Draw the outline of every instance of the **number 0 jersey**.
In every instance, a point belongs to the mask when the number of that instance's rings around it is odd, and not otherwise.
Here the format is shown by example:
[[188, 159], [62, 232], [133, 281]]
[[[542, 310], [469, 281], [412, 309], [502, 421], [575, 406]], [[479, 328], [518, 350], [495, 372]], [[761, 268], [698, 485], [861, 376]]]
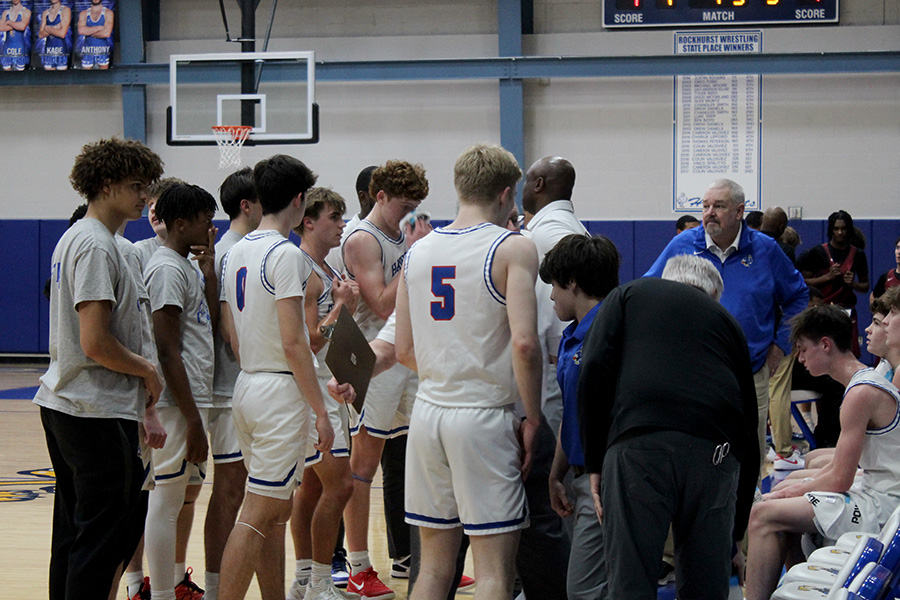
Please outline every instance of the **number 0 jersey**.
[[[310, 273], [310, 267], [301, 250], [276, 230], [252, 231], [233, 246], [224, 259], [224, 274], [225, 298], [233, 318], [238, 339], [241, 369], [246, 372], [291, 372], [284, 354], [275, 301], [287, 298], [304, 296], [305, 283]], [[304, 321], [304, 334], [308, 335]]]
[[499, 292], [491, 278], [493, 259], [498, 247], [512, 232], [488, 222], [460, 230], [438, 228], [418, 242], [408, 252], [404, 267], [405, 282], [408, 290], [411, 324], [420, 381], [417, 398], [445, 407], [497, 407], [513, 404], [518, 398], [513, 375], [510, 343], [511, 337], [506, 308], [506, 298]]

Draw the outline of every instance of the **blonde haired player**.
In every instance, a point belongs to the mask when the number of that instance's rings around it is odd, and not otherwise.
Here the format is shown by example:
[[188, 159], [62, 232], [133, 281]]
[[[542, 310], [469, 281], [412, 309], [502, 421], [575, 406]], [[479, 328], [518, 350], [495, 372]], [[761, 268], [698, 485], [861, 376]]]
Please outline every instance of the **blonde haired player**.
[[[420, 383], [410, 424], [406, 478], [406, 521], [421, 528], [422, 566], [412, 599], [445, 598], [454, 577], [456, 553], [463, 530], [470, 536], [478, 585], [475, 598], [511, 598], [514, 575], [514, 561], [521, 529], [529, 525], [523, 479], [530, 465], [535, 434], [540, 421], [541, 353], [537, 334], [535, 284], [538, 262], [533, 242], [505, 229], [521, 171], [513, 155], [498, 146], [476, 145], [465, 150], [454, 167], [454, 182], [459, 198], [459, 213], [453, 223], [426, 236], [409, 250], [398, 290], [396, 347], [399, 361], [419, 373]], [[522, 400], [527, 418], [521, 423], [512, 410], [518, 396]]]

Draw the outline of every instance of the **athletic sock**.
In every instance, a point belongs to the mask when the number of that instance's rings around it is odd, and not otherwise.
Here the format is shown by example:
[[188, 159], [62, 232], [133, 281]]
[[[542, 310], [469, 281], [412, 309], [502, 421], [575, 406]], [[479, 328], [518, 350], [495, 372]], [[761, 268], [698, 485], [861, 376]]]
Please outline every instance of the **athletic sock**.
[[311, 573], [309, 584], [309, 589], [320, 589], [326, 587], [327, 583], [331, 583], [331, 565], [316, 562], [312, 562]]
[[206, 571], [204, 577], [204, 583], [205, 589], [204, 596], [204, 600], [217, 600], [219, 581], [219, 573], [215, 573]]
[[126, 590], [128, 598], [132, 598], [139, 591], [144, 579], [144, 575], [142, 570], [131, 572], [125, 572]]
[[308, 581], [310, 577], [312, 565], [312, 559], [299, 559], [295, 561], [295, 578], [301, 585], [305, 585]]
[[186, 563], [175, 563], [174, 568], [174, 578], [173, 587], [175, 587], [182, 582], [185, 576], [186, 570]]
[[372, 567], [369, 556], [368, 551], [364, 550], [365, 551], [349, 552], [347, 556], [348, 561], [351, 567], [351, 573], [355, 575]]

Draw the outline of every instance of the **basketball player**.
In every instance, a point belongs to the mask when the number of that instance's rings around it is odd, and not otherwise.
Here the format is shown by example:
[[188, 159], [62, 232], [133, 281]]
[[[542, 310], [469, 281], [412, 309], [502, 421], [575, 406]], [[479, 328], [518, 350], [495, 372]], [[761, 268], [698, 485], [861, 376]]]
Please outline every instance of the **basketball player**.
[[[240, 368], [230, 346], [223, 339], [220, 325], [215, 332], [215, 366], [213, 388], [213, 403], [209, 410], [208, 431], [215, 472], [205, 525], [206, 572], [204, 582], [206, 600], [217, 600], [218, 586], [222, 554], [243, 500], [247, 474], [233, 422], [232, 411], [232, 395]], [[257, 228], [262, 217], [262, 208], [256, 197], [252, 169], [246, 167], [229, 175], [219, 188], [220, 203], [230, 220], [229, 227], [215, 246], [216, 279], [221, 282], [223, 258], [233, 245], [247, 234]], [[220, 300], [224, 300], [224, 287], [220, 286]]]
[[[213, 358], [213, 332], [218, 320], [218, 285], [215, 275], [213, 247], [217, 231], [211, 222], [217, 208], [213, 196], [198, 186], [180, 183], [164, 191], [156, 205], [156, 214], [167, 230], [165, 245], [153, 254], [145, 270], [145, 283], [150, 297], [155, 338], [166, 386], [159, 403], [159, 417], [168, 434], [166, 446], [155, 452], [153, 462], [155, 486], [150, 494], [145, 543], [154, 600], [175, 600], [175, 586], [189, 578], [181, 565], [176, 572], [176, 530], [178, 517], [187, 497], [195, 499], [205, 476], [208, 447], [206, 432], [207, 411], [212, 404]], [[195, 254], [197, 268], [188, 257]], [[195, 488], [187, 494], [189, 485]]]
[[311, 268], [305, 291], [305, 320], [309, 332], [311, 350], [316, 353], [318, 366], [316, 371], [335, 434], [335, 440], [330, 452], [320, 453], [308, 443], [303, 484], [295, 495], [291, 522], [296, 558], [296, 574], [288, 598], [292, 600], [331, 600], [345, 598], [336, 589], [331, 577], [331, 560], [343, 510], [352, 493], [353, 487], [350, 471], [348, 437], [343, 430], [340, 404], [328, 395], [327, 386], [331, 374], [325, 362], [330, 334], [343, 305], [352, 312], [356, 309], [359, 295], [357, 283], [343, 280], [338, 272], [327, 263], [326, 256], [331, 249], [338, 247], [345, 224], [342, 217], [347, 207], [343, 198], [331, 189], [314, 188], [307, 193], [307, 205], [303, 222], [295, 231], [301, 238], [301, 248]]
[[173, 177], [162, 179], [150, 185], [147, 190], [149, 198], [147, 220], [156, 236], [137, 241], [134, 245], [140, 255], [141, 269], [142, 273], [154, 252], [165, 243], [166, 229], [164, 224], [160, 222], [156, 215], [155, 206], [158, 199], [166, 189], [175, 185], [185, 183], [184, 181]]
[[[520, 532], [528, 523], [523, 475], [527, 475], [540, 418], [541, 352], [537, 335], [535, 284], [538, 265], [536, 248], [530, 240], [505, 229], [521, 171], [513, 155], [499, 146], [475, 145], [464, 151], [454, 167], [454, 182], [459, 198], [459, 213], [453, 223], [430, 234], [410, 249], [398, 290], [396, 343], [398, 360], [419, 373], [420, 384], [410, 426], [406, 478], [406, 522], [421, 527], [421, 571], [411, 598], [416, 599], [445, 598], [455, 572], [455, 559], [463, 530], [470, 536], [478, 585], [475, 598], [508, 598], [512, 595], [515, 558]], [[527, 419], [520, 422], [512, 409], [517, 397], [521, 398]]]
[[329, 452], [334, 436], [318, 382], [304, 322], [303, 285], [311, 269], [301, 250], [286, 239], [292, 229], [303, 221], [306, 191], [314, 184], [316, 177], [301, 161], [285, 155], [277, 155], [257, 163], [254, 169], [254, 181], [263, 214], [258, 230], [248, 234], [232, 247], [223, 265], [225, 294], [223, 307], [224, 331], [242, 367], [234, 389], [232, 412], [248, 474], [248, 489], [240, 515], [228, 539], [221, 565], [220, 600], [244, 598], [255, 567], [259, 565], [258, 577], [264, 598], [284, 597], [284, 526], [291, 513], [291, 497], [300, 475], [297, 470], [306, 450], [310, 407], [314, 413], [319, 452]]
[[[407, 248], [407, 241], [399, 225], [403, 216], [414, 210], [428, 194], [428, 184], [423, 167], [400, 161], [389, 161], [373, 172], [369, 188], [377, 202], [371, 212], [345, 240], [342, 248], [346, 271], [350, 279], [357, 282], [362, 300], [357, 307], [355, 318], [367, 340], [373, 340], [394, 308], [398, 280]], [[414, 373], [402, 365], [397, 365], [371, 381], [359, 423], [350, 433], [355, 436], [351, 456], [354, 490], [344, 514], [351, 575], [347, 589], [369, 599], [388, 600], [394, 597], [393, 592], [379, 580], [368, 555], [368, 521], [370, 506], [370, 487], [387, 439], [406, 434], [417, 381]], [[388, 502], [388, 488], [402, 489], [402, 465], [393, 463], [383, 467], [387, 516], [394, 510], [402, 511], [402, 494]], [[417, 236], [425, 235], [431, 227], [417, 220], [414, 232]]]
[[358, 201], [361, 209], [347, 222], [341, 238], [341, 246], [330, 251], [326, 259], [331, 266], [336, 270], [341, 273], [345, 272], [342, 251], [342, 247], [345, 240], [358, 226], [360, 222], [368, 216], [375, 204], [375, 198], [368, 192], [372, 174], [378, 167], [376, 166], [368, 166], [361, 171], [358, 175], [355, 186]]
[[[755, 503], [751, 512], [745, 594], [748, 600], [768, 600], [775, 588], [783, 565], [788, 561], [788, 567], [803, 560], [799, 534], [817, 532], [829, 539], [836, 539], [849, 530], [878, 533], [900, 501], [900, 464], [894, 458], [900, 450], [900, 430], [897, 426], [897, 416], [900, 411], [900, 393], [889, 381], [858, 361], [851, 351], [851, 318], [835, 304], [809, 307], [794, 319], [791, 338], [798, 351], [798, 359], [813, 376], [827, 374], [846, 387], [841, 410], [841, 432], [831, 462], [815, 474], [763, 496], [764, 501]], [[858, 483], [854, 482], [858, 465], [864, 471]]]
[[73, 188], [88, 200], [87, 214], [64, 234], [53, 252], [50, 312], [50, 365], [34, 400], [39, 406], [49, 454], [56, 476], [49, 581], [50, 598], [66, 599], [107, 597], [117, 569], [130, 558], [141, 535], [146, 505], [140, 500], [143, 471], [138, 452], [138, 425], [146, 406], [157, 402], [164, 383], [155, 365], [141, 355], [145, 349], [141, 329], [138, 287], [112, 235], [126, 219], [139, 219], [147, 200], [146, 185], [160, 177], [163, 165], [159, 157], [140, 142], [111, 139], [85, 145], [70, 174]]
[[28, 40], [31, 15], [31, 11], [23, 5], [20, 0], [12, 0], [12, 6], [4, 12], [0, 18], [0, 33], [6, 32], [5, 39], [0, 56], [0, 64], [5, 71], [23, 71], [29, 59], [29, 45]]
[[109, 68], [112, 46], [112, 36], [114, 21], [114, 13], [103, 5], [102, 0], [91, 0], [90, 8], [80, 11], [77, 28], [79, 36], [82, 36], [81, 61], [81, 69], [87, 69], [97, 68], [104, 70]]

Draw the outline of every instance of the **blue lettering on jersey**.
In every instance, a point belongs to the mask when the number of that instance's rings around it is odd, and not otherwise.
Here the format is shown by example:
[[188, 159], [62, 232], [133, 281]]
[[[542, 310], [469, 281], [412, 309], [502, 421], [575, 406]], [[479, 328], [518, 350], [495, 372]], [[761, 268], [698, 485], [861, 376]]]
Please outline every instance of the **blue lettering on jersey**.
[[210, 325], [211, 321], [211, 316], [207, 305], [205, 301], [202, 300], [197, 312], [197, 322], [202, 325]]
[[392, 265], [391, 270], [391, 277], [393, 278], [398, 273], [402, 270], [405, 254], [404, 254]]
[[238, 271], [236, 277], [236, 297], [238, 310], [242, 312], [245, 305], [245, 291], [247, 275], [247, 267], [241, 267]]
[[431, 315], [434, 320], [443, 321], [450, 321], [455, 315], [455, 289], [445, 281], [455, 279], [456, 266], [432, 266], [432, 284], [431, 288], [434, 296], [441, 300], [431, 302], [430, 307]]

